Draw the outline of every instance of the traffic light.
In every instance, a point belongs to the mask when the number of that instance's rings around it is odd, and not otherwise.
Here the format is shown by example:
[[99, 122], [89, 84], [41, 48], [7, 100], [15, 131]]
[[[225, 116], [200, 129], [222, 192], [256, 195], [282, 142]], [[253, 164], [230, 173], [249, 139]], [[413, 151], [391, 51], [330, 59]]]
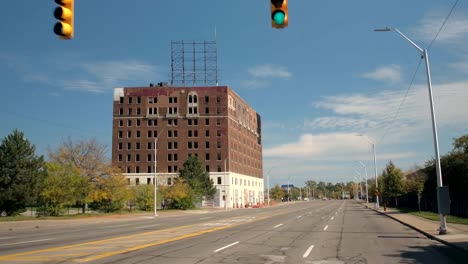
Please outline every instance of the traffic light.
[[272, 27], [282, 29], [280, 28], [284, 28], [288, 26], [288, 0], [271, 0], [271, 19]]
[[74, 17], [74, 0], [54, 0], [58, 5], [54, 11], [54, 17], [59, 20], [54, 27], [54, 33], [62, 39], [69, 39], [73, 38], [74, 32], [74, 27], [73, 23]]

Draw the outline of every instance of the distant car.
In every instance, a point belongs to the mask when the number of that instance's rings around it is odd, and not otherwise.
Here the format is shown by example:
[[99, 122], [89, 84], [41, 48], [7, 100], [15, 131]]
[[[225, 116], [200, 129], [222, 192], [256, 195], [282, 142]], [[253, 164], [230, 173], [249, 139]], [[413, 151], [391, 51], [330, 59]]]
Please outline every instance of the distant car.
[[322, 200], [324, 201], [329, 200], [325, 197], [323, 197]]

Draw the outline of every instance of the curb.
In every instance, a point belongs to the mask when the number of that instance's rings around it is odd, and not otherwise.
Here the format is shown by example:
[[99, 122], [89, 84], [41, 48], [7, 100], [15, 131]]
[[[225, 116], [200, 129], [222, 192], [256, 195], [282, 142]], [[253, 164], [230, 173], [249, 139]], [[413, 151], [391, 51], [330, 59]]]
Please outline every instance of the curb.
[[434, 236], [412, 225], [402, 221], [394, 217], [389, 214], [384, 213], [379, 211], [372, 208], [368, 208], [374, 211], [380, 213], [378, 214], [384, 215], [408, 227], [420, 233], [433, 240], [435, 240], [446, 245], [458, 250], [462, 251], [464, 253], [468, 253], [468, 250], [462, 247], [456, 245]]

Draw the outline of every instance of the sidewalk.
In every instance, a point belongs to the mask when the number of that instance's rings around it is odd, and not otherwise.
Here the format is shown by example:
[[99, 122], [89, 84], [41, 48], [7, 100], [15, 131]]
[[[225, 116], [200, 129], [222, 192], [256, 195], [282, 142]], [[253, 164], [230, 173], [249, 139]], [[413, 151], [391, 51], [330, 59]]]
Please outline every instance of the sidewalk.
[[439, 235], [438, 229], [440, 225], [440, 222], [430, 220], [409, 214], [400, 212], [393, 209], [388, 208], [385, 212], [382, 207], [378, 209], [373, 209], [373, 204], [369, 204], [369, 208], [381, 214], [391, 218], [425, 235], [430, 238], [438, 241], [452, 247], [457, 248], [464, 251], [468, 254], [468, 225], [447, 223], [447, 234], [443, 235]]

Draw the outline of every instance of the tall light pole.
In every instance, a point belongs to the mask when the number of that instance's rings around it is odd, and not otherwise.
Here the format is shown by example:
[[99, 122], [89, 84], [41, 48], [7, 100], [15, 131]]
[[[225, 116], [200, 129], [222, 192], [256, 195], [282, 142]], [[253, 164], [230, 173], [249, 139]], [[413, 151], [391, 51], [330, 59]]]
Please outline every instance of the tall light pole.
[[361, 134], [357, 135], [360, 136], [361, 136], [367, 139], [370, 144], [372, 145], [374, 158], [374, 165], [375, 175], [376, 193], [375, 192], [376, 199], [375, 208], [378, 209], [379, 209], [379, 198], [378, 181], [377, 167], [376, 160], [376, 149], [375, 144], [368, 136]]
[[272, 169], [276, 167], [274, 166], [270, 168], [267, 173], [267, 201], [268, 205], [267, 205], [269, 208], [270, 204], [270, 188], [269, 179], [269, 175]]
[[363, 166], [365, 173], [365, 180], [366, 196], [366, 207], [368, 203], [368, 184], [367, 180], [368, 182], [367, 177], [368, 177], [367, 172], [367, 167], [363, 162], [359, 161], [358, 162]]
[[359, 186], [360, 192], [361, 196], [360, 194], [360, 198], [362, 201], [362, 192], [363, 194], [362, 187], [362, 177], [361, 173], [359, 173], [355, 168], [354, 170], [359, 177]]
[[156, 137], [154, 143], [154, 177], [153, 181], [154, 185], [154, 215], [155, 217], [158, 216], [157, 213], [157, 173], [157, 143], [158, 137]]
[[[391, 28], [387, 27], [383, 29], [375, 29], [375, 31], [383, 32], [394, 31], [398, 33], [402, 37], [407, 40], [410, 44], [418, 50], [422, 58], [426, 59], [425, 60], [426, 69], [428, 88], [429, 98], [432, 121], [433, 139], [434, 142], [435, 160], [437, 179], [438, 190], [443, 186], [442, 181], [442, 175], [441, 170], [439, 149], [437, 129], [433, 97], [432, 91], [432, 87], [429, 62], [427, 49], [422, 49], [406, 36], [396, 28]], [[446, 220], [445, 215], [441, 213], [440, 205], [438, 209], [439, 211], [440, 225], [439, 230], [439, 234], [446, 234], [447, 232]], [[437, 196], [439, 202], [440, 200], [439, 191], [437, 191]]]

